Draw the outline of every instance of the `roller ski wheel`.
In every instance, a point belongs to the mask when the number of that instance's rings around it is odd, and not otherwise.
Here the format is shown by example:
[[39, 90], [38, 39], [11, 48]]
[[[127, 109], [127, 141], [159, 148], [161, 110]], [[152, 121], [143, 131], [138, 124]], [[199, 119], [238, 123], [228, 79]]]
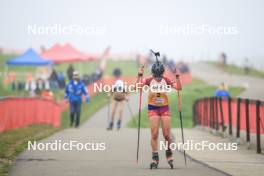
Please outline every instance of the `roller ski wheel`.
[[173, 161], [172, 151], [170, 150], [166, 150], [166, 157], [169, 165], [172, 170], [174, 168]]
[[150, 165], [150, 169], [157, 169], [158, 167], [158, 162], [156, 161], [152, 161]]
[[107, 128], [108, 131], [113, 130], [113, 122], [110, 122], [108, 127]]
[[119, 119], [117, 123], [117, 130], [120, 130], [121, 126], [121, 120]]
[[150, 169], [157, 169], [158, 167], [159, 161], [159, 157], [158, 153], [154, 152], [153, 154], [152, 152], [152, 161], [150, 165]]
[[173, 169], [174, 168], [173, 161], [174, 160], [169, 160], [168, 163], [171, 169]]

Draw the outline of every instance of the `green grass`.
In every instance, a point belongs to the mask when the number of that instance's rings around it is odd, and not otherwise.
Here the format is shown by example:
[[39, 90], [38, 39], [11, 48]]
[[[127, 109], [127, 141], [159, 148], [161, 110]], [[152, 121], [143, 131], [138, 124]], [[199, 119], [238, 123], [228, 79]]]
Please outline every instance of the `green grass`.
[[[213, 86], [210, 86], [201, 81], [197, 79], [193, 79], [193, 83], [184, 86], [182, 91], [181, 92], [181, 104], [183, 119], [183, 126], [186, 128], [191, 128], [193, 127], [192, 114], [192, 106], [195, 101], [199, 98], [213, 96], [215, 91], [217, 87]], [[177, 96], [175, 91], [171, 93], [170, 92], [169, 96], [172, 128], [179, 128], [180, 126], [179, 119], [179, 115], [177, 107]], [[142, 109], [142, 114], [141, 127], [144, 128], [149, 128], [149, 121], [147, 115], [147, 108]], [[244, 88], [236, 87], [230, 87], [229, 92], [230, 90], [231, 96], [236, 96], [242, 92]], [[132, 128], [136, 128], [138, 123], [138, 116], [136, 115], [127, 125], [127, 126]]]
[[211, 64], [220, 68], [226, 72], [230, 74], [241, 75], [245, 75], [254, 77], [263, 78], [264, 78], [264, 72], [257, 70], [253, 68], [250, 68], [250, 70], [247, 74], [244, 69], [245, 68], [232, 64], [228, 64], [224, 66], [214, 61], [208, 61], [207, 63]]
[[[39, 140], [49, 136], [54, 133], [63, 129], [69, 128], [70, 119], [69, 116], [69, 110], [65, 110], [62, 114], [61, 121], [61, 128], [55, 128], [50, 125], [32, 125], [24, 128], [20, 128], [0, 133], [0, 176], [7, 175], [8, 172], [17, 155], [24, 150], [27, 146], [27, 142], [30, 141]], [[93, 102], [88, 105], [84, 102], [82, 105], [81, 124], [91, 117], [91, 115], [101, 108], [108, 101], [104, 92], [96, 95], [90, 100]]]

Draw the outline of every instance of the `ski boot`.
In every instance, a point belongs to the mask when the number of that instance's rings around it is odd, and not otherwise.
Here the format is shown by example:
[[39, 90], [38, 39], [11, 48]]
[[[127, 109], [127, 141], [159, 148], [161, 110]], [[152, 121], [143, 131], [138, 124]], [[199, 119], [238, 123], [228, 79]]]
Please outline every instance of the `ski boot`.
[[159, 160], [159, 156], [157, 152], [153, 152], [152, 157], [152, 161], [150, 165], [150, 169], [157, 169], [158, 168]]
[[169, 165], [172, 170], [174, 167], [173, 162], [172, 151], [170, 150], [166, 150], [166, 157]]
[[121, 120], [119, 119], [117, 123], [117, 129], [118, 131], [121, 127]]
[[108, 128], [107, 126], [107, 130], [112, 130], [113, 128], [113, 122], [110, 122]]

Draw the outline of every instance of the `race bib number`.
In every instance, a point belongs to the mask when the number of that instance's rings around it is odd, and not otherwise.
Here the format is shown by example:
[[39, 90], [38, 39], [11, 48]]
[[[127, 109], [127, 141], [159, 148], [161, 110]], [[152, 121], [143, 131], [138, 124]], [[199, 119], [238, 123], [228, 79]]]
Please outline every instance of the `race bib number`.
[[165, 103], [165, 99], [160, 97], [156, 97], [155, 99], [155, 103], [160, 104], [164, 104]]

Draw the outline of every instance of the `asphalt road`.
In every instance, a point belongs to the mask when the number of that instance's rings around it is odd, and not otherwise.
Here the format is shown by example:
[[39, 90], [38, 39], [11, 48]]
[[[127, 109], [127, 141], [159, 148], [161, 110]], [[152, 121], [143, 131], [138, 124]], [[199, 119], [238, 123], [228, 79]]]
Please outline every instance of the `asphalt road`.
[[[226, 175], [226, 174], [187, 158], [187, 166], [184, 165], [184, 161], [182, 153], [174, 151], [175, 169], [171, 170], [166, 161], [164, 151], [160, 151], [160, 162], [159, 169], [150, 171], [149, 166], [151, 159], [150, 134], [150, 129], [141, 129], [140, 155], [139, 164], [136, 163], [136, 153], [137, 129], [127, 129], [123, 124], [123, 128], [119, 131], [116, 130], [110, 131], [105, 130], [107, 123], [107, 105], [93, 115], [90, 120], [89, 120], [78, 129], [67, 129], [57, 133], [39, 142], [44, 144], [56, 141], [61, 139], [61, 143], [72, 141], [76, 141], [84, 144], [87, 143], [105, 143], [105, 151], [80, 151], [76, 150], [68, 151], [54, 151], [50, 150], [46, 151], [37, 151], [27, 150], [20, 154], [11, 170], [10, 175], [13, 176], [35, 176], [39, 175], [44, 176], [61, 176], [77, 176], [81, 175], [92, 176], [96, 175], [101, 176], [115, 175], [116, 176], [162, 176], [184, 175], [209, 176]], [[135, 114], [138, 106], [138, 95], [133, 95], [130, 99], [130, 104]], [[125, 113], [124, 124], [132, 117], [126, 106]], [[164, 140], [163, 139], [160, 135], [160, 140]]]

